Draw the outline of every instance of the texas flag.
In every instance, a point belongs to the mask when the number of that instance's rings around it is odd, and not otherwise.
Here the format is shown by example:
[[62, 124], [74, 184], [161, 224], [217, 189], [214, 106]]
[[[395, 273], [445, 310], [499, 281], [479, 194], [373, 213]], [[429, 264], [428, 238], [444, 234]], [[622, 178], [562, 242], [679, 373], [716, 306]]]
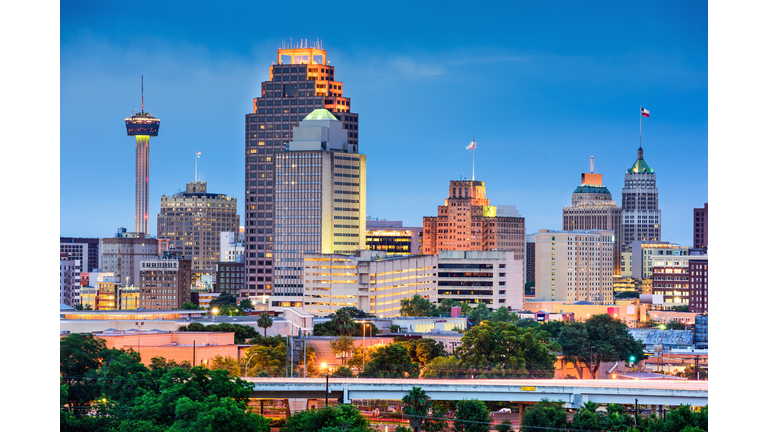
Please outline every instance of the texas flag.
[[196, 151], [196, 154], [199, 158], [201, 156], [201, 152], [200, 151]]
[[641, 107], [641, 113], [644, 117], [648, 117], [650, 116], [650, 112], [648, 110]]
[[477, 142], [473, 141], [467, 146], [466, 145], [466, 150], [474, 150], [476, 147], [476, 143]]

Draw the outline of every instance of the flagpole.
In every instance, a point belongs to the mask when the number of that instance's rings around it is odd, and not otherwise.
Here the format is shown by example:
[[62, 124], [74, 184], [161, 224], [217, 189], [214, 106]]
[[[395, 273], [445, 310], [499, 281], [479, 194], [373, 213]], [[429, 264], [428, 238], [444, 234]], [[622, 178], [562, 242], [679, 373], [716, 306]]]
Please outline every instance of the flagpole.
[[640, 128], [640, 148], [642, 148], [642, 123], [643, 113], [643, 109], [641, 106]]
[[474, 168], [475, 162], [474, 154], [476, 146], [475, 142], [474, 141], [474, 135], [473, 138], [473, 146], [472, 150], [473, 158], [472, 177], [472, 181], [475, 181], [475, 172]]
[[197, 162], [198, 158], [197, 153], [196, 151], [195, 158], [195, 184], [197, 181]]

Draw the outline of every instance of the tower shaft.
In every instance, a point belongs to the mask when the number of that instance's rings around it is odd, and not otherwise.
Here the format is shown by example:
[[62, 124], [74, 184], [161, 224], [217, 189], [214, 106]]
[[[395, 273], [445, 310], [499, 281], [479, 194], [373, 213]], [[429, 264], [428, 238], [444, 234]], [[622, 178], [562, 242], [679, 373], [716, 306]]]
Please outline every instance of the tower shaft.
[[147, 227], [148, 225], [148, 198], [149, 194], [148, 187], [149, 165], [149, 135], [136, 135], [136, 173], [135, 196], [135, 232], [140, 233], [148, 233]]

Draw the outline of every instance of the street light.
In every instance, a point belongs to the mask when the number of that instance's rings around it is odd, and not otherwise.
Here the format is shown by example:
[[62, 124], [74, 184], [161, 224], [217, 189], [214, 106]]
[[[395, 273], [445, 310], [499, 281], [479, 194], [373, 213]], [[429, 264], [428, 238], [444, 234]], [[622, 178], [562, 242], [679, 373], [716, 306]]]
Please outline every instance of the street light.
[[218, 315], [219, 309], [215, 307], [212, 310], [211, 308], [212, 317], [212, 321], [215, 321], [215, 317], [217, 313]]
[[[366, 334], [365, 330], [369, 325], [370, 324], [365, 321], [355, 321], [358, 323], [362, 323], [363, 325], [363, 335], [364, 339], [363, 350], [363, 360], [362, 369], [364, 370], [365, 363], [366, 357]], [[372, 327], [371, 329], [371, 334], [372, 332]]]
[[145, 325], [145, 322], [141, 321], [143, 322], [135, 322], [135, 325], [138, 326], [139, 333], [138, 334], [138, 352], [140, 355], [140, 342], [141, 326]]

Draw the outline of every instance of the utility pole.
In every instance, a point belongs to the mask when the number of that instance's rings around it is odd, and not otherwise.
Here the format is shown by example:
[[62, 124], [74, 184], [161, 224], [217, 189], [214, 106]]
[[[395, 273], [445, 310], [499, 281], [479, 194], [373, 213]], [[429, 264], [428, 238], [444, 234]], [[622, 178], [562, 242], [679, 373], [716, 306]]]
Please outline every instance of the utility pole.
[[326, 373], [326, 385], [325, 404], [326, 409], [328, 407], [328, 403], [329, 385], [329, 375], [330, 374]]
[[195, 347], [196, 349], [195, 342], [197, 341], [193, 340], [193, 356], [192, 367], [196, 366], [195, 365]]
[[638, 400], [636, 397], [635, 402], [635, 426], [637, 426], [638, 422]]
[[699, 356], [698, 353], [695, 357], [695, 374], [696, 380], [699, 380], [699, 369], [698, 365], [699, 361]]

